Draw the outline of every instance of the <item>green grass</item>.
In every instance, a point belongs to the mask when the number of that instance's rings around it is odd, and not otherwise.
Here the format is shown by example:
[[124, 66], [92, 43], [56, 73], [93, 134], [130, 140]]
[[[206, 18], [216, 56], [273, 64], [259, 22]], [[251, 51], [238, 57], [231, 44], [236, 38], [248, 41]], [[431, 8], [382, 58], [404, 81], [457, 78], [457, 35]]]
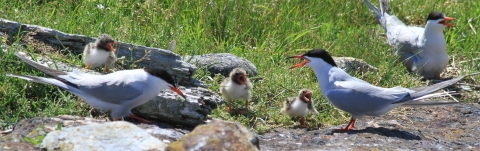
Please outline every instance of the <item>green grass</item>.
[[[177, 40], [175, 52], [181, 55], [189, 55], [226, 52], [248, 59], [256, 65], [261, 80], [255, 82], [251, 102], [251, 113], [245, 116], [231, 115], [224, 111], [224, 104], [213, 112], [213, 117], [242, 123], [261, 133], [276, 127], [292, 127], [293, 122], [289, 117], [279, 114], [282, 103], [286, 97], [295, 96], [300, 88], [312, 88], [316, 107], [320, 114], [307, 117], [311, 127], [342, 124], [349, 120], [349, 115], [336, 109], [322, 97], [314, 74], [310, 68], [287, 70], [298, 61], [284, 59], [288, 56], [299, 54], [313, 48], [326, 48], [333, 56], [340, 56], [360, 58], [379, 69], [377, 73], [370, 72], [365, 74], [351, 72], [351, 74], [379, 86], [390, 87], [400, 85], [405, 87], [422, 86], [426, 84], [417, 76], [408, 74], [391, 52], [382, 35], [383, 31], [379, 26], [372, 12], [359, 0], [326, 0], [322, 2], [284, 1], [229, 1], [225, 0], [213, 1], [192, 1], [167, 0], [160, 2], [149, 0], [137, 2], [130, 0], [115, 1], [111, 0], [97, 1], [72, 0], [56, 1], [41, 0], [25, 2], [6, 0], [0, 0], [0, 17], [18, 22], [39, 25], [59, 30], [67, 33], [80, 34], [96, 37], [102, 33], [108, 33], [119, 41], [152, 47], [167, 48], [171, 40]], [[0, 106], [0, 121], [13, 122], [26, 118], [38, 116], [52, 116], [63, 114], [88, 115], [88, 107], [78, 98], [69, 93], [50, 86], [36, 84], [5, 76], [5, 72], [43, 76], [38, 71], [32, 70], [15, 58], [12, 52], [15, 48], [30, 52], [38, 51], [36, 47], [13, 46], [7, 53], [0, 53], [0, 95], [2, 99]], [[479, 27], [480, 2], [472, 0], [466, 1], [450, 1], [436, 0], [422, 1], [407, 0], [391, 2], [392, 12], [407, 24], [422, 26], [429, 11], [440, 10], [451, 17], [457, 18], [455, 30], [449, 28], [445, 31], [450, 57], [462, 74], [466, 73], [479, 72], [480, 60], [472, 60], [480, 57], [478, 46], [480, 39], [472, 30]], [[209, 74], [201, 70], [194, 76], [208, 83], [211, 90], [216, 92], [223, 77], [217, 77], [212, 80], [205, 78]], [[79, 57], [73, 54], [67, 54], [65, 60], [77, 65], [81, 65]], [[462, 97], [463, 102], [479, 102], [477, 97]], [[475, 81], [479, 77], [467, 78], [471, 84], [480, 84]], [[243, 101], [237, 101], [236, 107], [243, 107]], [[17, 41], [7, 41], [6, 43], [16, 45]], [[461, 91], [462, 94], [473, 93]], [[372, 2], [378, 6], [377, 0]]]

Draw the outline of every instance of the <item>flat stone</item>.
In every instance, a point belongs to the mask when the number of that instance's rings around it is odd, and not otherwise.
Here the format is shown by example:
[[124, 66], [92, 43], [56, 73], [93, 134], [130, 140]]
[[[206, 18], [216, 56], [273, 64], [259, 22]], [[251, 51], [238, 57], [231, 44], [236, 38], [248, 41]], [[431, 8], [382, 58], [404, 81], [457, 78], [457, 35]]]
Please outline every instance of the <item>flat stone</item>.
[[39, 147], [49, 150], [69, 150], [74, 151], [97, 150], [121, 150], [144, 151], [163, 151], [167, 145], [162, 141], [150, 135], [142, 129], [128, 122], [119, 121], [117, 122], [109, 122], [102, 124], [91, 124], [83, 126], [79, 126], [70, 128], [66, 128], [48, 133]]
[[378, 70], [378, 69], [370, 65], [361, 59], [354, 58], [350, 57], [333, 57], [334, 60], [337, 65], [338, 68], [342, 69], [347, 72], [358, 72], [365, 73], [370, 71], [371, 72], [377, 72]]
[[251, 76], [255, 76], [259, 73], [258, 72], [254, 64], [244, 58], [238, 57], [232, 54], [228, 53], [218, 53], [214, 54], [207, 54], [191, 56], [184, 56], [182, 60], [183, 60], [192, 64], [194, 64], [198, 67], [205, 68], [209, 69], [207, 70], [212, 74], [209, 76], [213, 77], [216, 74], [220, 74], [226, 77], [228, 77], [230, 72], [234, 69], [237, 68], [242, 68], [247, 71], [248, 75]]

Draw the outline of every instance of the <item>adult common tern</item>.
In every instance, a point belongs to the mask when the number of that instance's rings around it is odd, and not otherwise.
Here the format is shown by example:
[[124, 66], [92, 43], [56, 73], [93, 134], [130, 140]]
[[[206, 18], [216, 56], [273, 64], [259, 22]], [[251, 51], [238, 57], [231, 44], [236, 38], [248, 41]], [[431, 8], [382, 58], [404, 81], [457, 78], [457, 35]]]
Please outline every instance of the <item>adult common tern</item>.
[[384, 12], [384, 10], [389, 10], [388, 4], [388, 0], [380, 0], [381, 6], [381, 10], [379, 10], [367, 0], [364, 0], [364, 2], [376, 15], [376, 17], [385, 31], [388, 44], [393, 47], [396, 54], [400, 56], [399, 61], [402, 61], [409, 72], [414, 72], [428, 79], [439, 79], [442, 72], [448, 64], [449, 58], [447, 52], [447, 47], [443, 31], [446, 26], [453, 27], [455, 26], [446, 22], [450, 20], [454, 20], [454, 18], [446, 17], [443, 13], [436, 11], [430, 13], [427, 18], [425, 28], [411, 26], [407, 26], [395, 16], [391, 15], [389, 11]]
[[356, 119], [365, 116], [380, 116], [399, 106], [420, 106], [443, 105], [454, 104], [459, 102], [443, 102], [437, 101], [425, 102], [424, 99], [435, 97], [447, 96], [455, 93], [454, 91], [450, 91], [441, 93], [432, 93], [438, 90], [453, 84], [462, 79], [464, 76], [459, 77], [428, 86], [413, 88], [404, 88], [399, 86], [391, 88], [385, 88], [372, 85], [365, 81], [351, 76], [343, 70], [337, 67], [333, 59], [328, 52], [322, 49], [314, 49], [302, 55], [293, 56], [288, 58], [301, 58], [307, 61], [292, 66], [291, 69], [307, 65], [312, 68], [316, 75], [321, 91], [326, 99], [336, 107], [351, 114], [352, 118], [346, 128], [340, 129], [340, 131], [353, 130]]
[[313, 114], [317, 114], [319, 112], [314, 108], [313, 104], [312, 95], [312, 91], [308, 89], [302, 89], [298, 92], [298, 96], [294, 97], [287, 98], [284, 103], [283, 107], [280, 112], [291, 116], [300, 116], [301, 118], [301, 123], [299, 127], [303, 127], [304, 128], [308, 127], [305, 122], [305, 118], [308, 114], [309, 111], [313, 113]]
[[76, 70], [67, 73], [46, 67], [28, 59], [23, 55], [16, 52], [15, 55], [28, 64], [54, 78], [49, 78], [33, 76], [13, 74], [7, 74], [7, 76], [15, 77], [39, 83], [53, 85], [68, 91], [81, 98], [87, 103], [93, 107], [99, 109], [103, 109], [111, 112], [111, 118], [117, 120], [122, 117], [129, 116], [143, 122], [149, 123], [149, 121], [131, 114], [131, 109], [147, 102], [151, 99], [158, 95], [159, 92], [168, 88], [185, 98], [184, 94], [180, 90], [175, 83], [175, 82], [168, 72], [162, 69], [151, 68], [149, 69], [144, 69], [124, 70], [104, 75], [95, 75], [86, 73]]
[[231, 111], [232, 109], [232, 100], [243, 99], [247, 100], [246, 101], [245, 105], [245, 109], [239, 113], [243, 114], [247, 113], [248, 109], [248, 100], [250, 99], [251, 95], [251, 90], [253, 86], [249, 79], [247, 74], [245, 70], [241, 68], [234, 68], [230, 73], [229, 77], [225, 78], [223, 82], [221, 83], [220, 92], [222, 95], [224, 99], [229, 101], [229, 106], [226, 111]]
[[90, 43], [85, 46], [83, 53], [83, 60], [85, 65], [86, 65], [85, 69], [88, 69], [90, 67], [96, 68], [97, 67], [104, 67], [104, 71], [109, 72], [111, 71], [109, 71], [113, 66], [117, 59], [115, 52], [116, 52], [112, 45], [117, 43], [110, 35], [106, 34], [101, 34], [98, 38], [94, 43]]

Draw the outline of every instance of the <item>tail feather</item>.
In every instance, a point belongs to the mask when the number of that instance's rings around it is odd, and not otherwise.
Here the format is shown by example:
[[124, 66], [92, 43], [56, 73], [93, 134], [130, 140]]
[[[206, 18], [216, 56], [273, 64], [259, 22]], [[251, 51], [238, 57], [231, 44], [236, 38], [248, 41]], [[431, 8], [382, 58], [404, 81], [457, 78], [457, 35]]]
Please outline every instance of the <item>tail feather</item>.
[[52, 78], [48, 78], [32, 76], [22, 75], [15, 74], [11, 74], [7, 73], [6, 76], [14, 77], [19, 78], [30, 81], [39, 83], [52, 85], [57, 86], [63, 89], [68, 89], [68, 85], [65, 83], [59, 80]]
[[403, 103], [408, 102], [414, 102], [425, 99], [435, 97], [439, 97], [453, 95], [458, 94], [454, 91], [450, 91], [441, 93], [432, 93], [440, 89], [444, 88], [453, 84], [464, 78], [466, 76], [459, 76], [459, 77], [445, 81], [435, 84], [427, 86], [414, 88], [409, 88], [414, 91], [415, 91], [408, 96], [397, 101], [392, 103], [393, 104]]
[[453, 102], [437, 101], [431, 101], [427, 102], [423, 101], [414, 101], [412, 102], [408, 102], [401, 105], [404, 106], [412, 106], [416, 107], [425, 106], [434, 106], [447, 105], [458, 104], [461, 102]]
[[459, 77], [445, 81], [431, 85], [427, 86], [414, 88], [409, 88], [414, 91], [416, 92], [410, 94], [410, 98], [417, 98], [422, 97], [426, 95], [434, 92], [440, 89], [442, 89], [455, 83], [459, 81], [465, 77], [466, 76], [459, 76]]
[[377, 9], [379, 8], [377, 8], [371, 3], [367, 0], [362, 1], [367, 5], [367, 7], [371, 10], [376, 14], [376, 18], [380, 21], [383, 15], [383, 10], [381, 11]]
[[[391, 9], [390, 8], [388, 2], [388, 0], [380, 0], [380, 6], [381, 4], [380, 10], [367, 0], [362, 1], [366, 4], [369, 9], [373, 11], [376, 15], [376, 17], [378, 21], [381, 25], [385, 31], [387, 31], [386, 18], [390, 16]], [[385, 11], [387, 12], [384, 12]]]
[[24, 62], [35, 68], [48, 75], [52, 77], [57, 77], [59, 75], [66, 75], [67, 73], [58, 70], [52, 69], [48, 67], [46, 67], [27, 58], [22, 54], [18, 53], [20, 52], [15, 52], [15, 55], [19, 58]]
[[[23, 61], [33, 67], [48, 75], [65, 84], [67, 84], [73, 87], [78, 88], [78, 85], [74, 83], [70, 82], [70, 81], [60, 77], [58, 76], [67, 75], [67, 73], [47, 67], [44, 66], [31, 60], [27, 58], [22, 54], [19, 53], [21, 52], [15, 52], [15, 55]], [[23, 76], [26, 77], [34, 77], [32, 76]], [[18, 75], [21, 76], [23, 75]], [[20, 76], [19, 78], [21, 78]], [[25, 79], [24, 77], [23, 79]], [[27, 78], [26, 80], [28, 80]]]
[[455, 91], [446, 91], [448, 92], [437, 93], [424, 95], [424, 96], [413, 99], [413, 101], [417, 101], [429, 98], [438, 97], [443, 97], [455, 95], [456, 95], [460, 94]]

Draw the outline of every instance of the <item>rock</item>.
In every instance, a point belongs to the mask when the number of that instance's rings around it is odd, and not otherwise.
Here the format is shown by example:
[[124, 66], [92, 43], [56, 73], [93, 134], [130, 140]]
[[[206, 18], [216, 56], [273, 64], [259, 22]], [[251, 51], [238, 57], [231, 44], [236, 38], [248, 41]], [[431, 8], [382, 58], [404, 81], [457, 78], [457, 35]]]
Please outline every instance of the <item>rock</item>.
[[[15, 125], [13, 132], [6, 134], [2, 134], [2, 138], [0, 140], [0, 146], [5, 146], [13, 148], [23, 148], [30, 145], [27, 145], [33, 141], [28, 141], [24, 138], [31, 138], [41, 144], [41, 137], [45, 135], [58, 129], [63, 129], [93, 124], [96, 125], [107, 123], [112, 123], [106, 119], [96, 119], [92, 118], [75, 116], [67, 115], [59, 115], [61, 116], [45, 118], [37, 117], [35, 118], [22, 120]], [[137, 126], [144, 130], [150, 135], [164, 142], [171, 142], [175, 141], [179, 139], [185, 135], [185, 133], [188, 133], [194, 128], [188, 127], [179, 128], [167, 123], [155, 122], [151, 124], [138, 123]], [[25, 145], [20, 145], [23, 143]]]
[[30, 119], [25, 119], [18, 122], [15, 126], [13, 132], [12, 132], [1, 139], [10, 142], [25, 142], [24, 137], [32, 138], [36, 138], [38, 136], [42, 136], [52, 131], [56, 130], [59, 125], [62, 128], [86, 125], [94, 123], [103, 123], [107, 120], [102, 120], [90, 118], [81, 117], [77, 116], [62, 115], [57, 117], [47, 118], [42, 118], [38, 117]]
[[63, 129], [59, 131], [54, 131], [47, 134], [40, 146], [42, 148], [49, 150], [76, 150], [80, 151], [89, 150], [133, 150], [137, 151], [146, 150], [162, 151], [167, 146], [164, 142], [150, 135], [142, 129], [128, 122], [119, 121], [117, 122], [108, 122], [104, 124], [93, 124]]
[[192, 132], [188, 134], [184, 137], [177, 141], [169, 144], [166, 150], [208, 150], [212, 151], [219, 150], [259, 150], [259, 144], [257, 136], [251, 132], [245, 127], [239, 124], [226, 121], [214, 120], [206, 125], [201, 125], [196, 127]]
[[[186, 96], [188, 100], [184, 100], [171, 90], [166, 90], [161, 92], [154, 98], [148, 102], [131, 110], [132, 112], [137, 115], [150, 119], [161, 121], [172, 122], [177, 124], [181, 124], [193, 126], [204, 123], [207, 119], [207, 115], [211, 114], [213, 109], [217, 108], [217, 105], [223, 103], [223, 99], [218, 95], [207, 89], [200, 87], [186, 87], [180, 86], [182, 91]], [[63, 71], [81, 70], [83, 69], [59, 62], [54, 63], [45, 57], [36, 57], [43, 61], [37, 63], [39, 63]], [[101, 74], [94, 71], [90, 71], [87, 73], [96, 74]], [[98, 112], [102, 110], [94, 110]]]
[[334, 60], [338, 67], [342, 69], [347, 72], [356, 71], [363, 73], [365, 73], [369, 71], [377, 72], [378, 70], [378, 69], [368, 64], [364, 61], [362, 59], [358, 59], [350, 57], [333, 57]]
[[251, 76], [255, 76], [259, 73], [258, 72], [254, 64], [249, 61], [243, 58], [241, 58], [229, 53], [219, 53], [215, 54], [209, 54], [190, 56], [184, 56], [182, 60], [194, 64], [199, 67], [206, 67], [211, 74], [210, 76], [212, 77], [216, 74], [221, 74], [226, 77], [228, 77], [230, 72], [235, 68], [240, 67], [246, 70], [250, 77]]
[[132, 110], [135, 115], [140, 115], [149, 119], [153, 119], [167, 122], [185, 125], [195, 126], [199, 124], [203, 124], [207, 120], [207, 116], [211, 113], [213, 109], [217, 108], [217, 105], [223, 102], [223, 100], [220, 96], [215, 93], [211, 92], [210, 90], [198, 87], [180, 87], [181, 91], [185, 94], [187, 98], [186, 100], [182, 100], [177, 94], [170, 90], [165, 90], [164, 93], [160, 93], [157, 97], [142, 105]]
[[[476, 103], [469, 104], [465, 103], [449, 106], [436, 106], [412, 108], [413, 107], [400, 107], [395, 109], [383, 116], [374, 119], [373, 117], [366, 117], [357, 121], [355, 130], [343, 133], [336, 133], [332, 131], [346, 126], [346, 123], [338, 126], [321, 128], [316, 130], [281, 128], [276, 128], [269, 132], [260, 136], [261, 150], [365, 150], [417, 150], [420, 148], [426, 150], [480, 150], [480, 129], [478, 125], [480, 122], [480, 105]], [[348, 118], [344, 120], [348, 123]], [[375, 122], [368, 122], [373, 120]]]
[[[140, 46], [128, 43], [118, 42], [118, 46], [115, 46], [119, 58], [125, 55], [125, 60], [129, 60], [130, 62], [126, 62], [129, 67], [132, 62], [139, 60], [135, 64], [137, 68], [162, 68], [168, 71], [180, 85], [189, 86], [194, 86], [195, 82], [199, 82], [192, 78], [197, 69], [194, 65], [182, 61], [180, 56], [171, 51], [155, 48]], [[88, 37], [88, 36], [64, 33], [60, 31], [35, 25], [24, 24], [0, 18], [0, 31], [10, 33], [10, 41], [15, 41], [13, 35], [17, 35], [17, 33], [29, 33], [26, 35], [22, 35], [23, 37], [28, 36], [24, 42], [36, 41], [40, 41], [44, 43], [44, 45], [48, 45], [59, 50], [65, 47], [77, 54], [81, 54], [85, 45], [96, 40], [95, 38]], [[118, 39], [113, 38], [118, 41], [120, 40]]]

